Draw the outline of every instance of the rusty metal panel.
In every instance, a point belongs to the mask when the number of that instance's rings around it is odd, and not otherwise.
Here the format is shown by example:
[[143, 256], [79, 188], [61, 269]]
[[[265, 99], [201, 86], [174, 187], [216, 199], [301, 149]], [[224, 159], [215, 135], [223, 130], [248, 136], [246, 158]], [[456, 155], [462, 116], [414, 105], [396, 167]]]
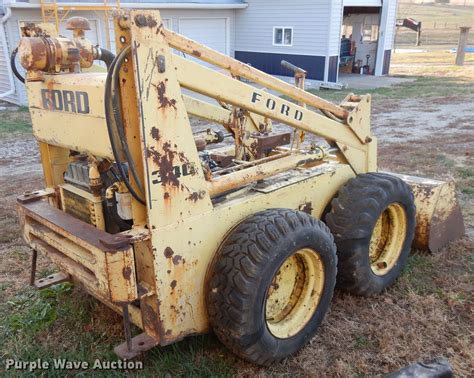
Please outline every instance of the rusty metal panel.
[[445, 182], [425, 178], [389, 173], [404, 180], [411, 187], [415, 197], [416, 215], [416, 227], [415, 238], [413, 244], [413, 248], [435, 252], [445, 246], [451, 241], [455, 240], [465, 235], [465, 227], [460, 207], [456, 196], [455, 185], [453, 181]]
[[133, 249], [128, 237], [120, 234], [112, 235], [101, 230], [51, 206], [46, 201], [39, 200], [32, 202], [18, 203], [18, 210], [22, 222], [25, 239], [34, 249], [46, 254], [65, 271], [104, 299], [115, 303], [130, 302], [138, 298], [138, 294]]
[[133, 65], [137, 87], [142, 134], [144, 164], [148, 183], [147, 191], [148, 217], [150, 224], [159, 227], [213, 210], [206, 184], [202, 167], [195, 144], [185, 105], [173, 62], [175, 57], [163, 35], [160, 31], [162, 27], [159, 11], [130, 11]]

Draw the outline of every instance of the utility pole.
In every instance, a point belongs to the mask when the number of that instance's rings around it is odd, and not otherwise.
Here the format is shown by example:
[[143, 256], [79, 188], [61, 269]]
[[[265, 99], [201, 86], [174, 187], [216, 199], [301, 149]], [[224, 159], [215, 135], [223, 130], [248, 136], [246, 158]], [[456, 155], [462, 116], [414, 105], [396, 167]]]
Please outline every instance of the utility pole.
[[455, 64], [459, 66], [464, 66], [465, 50], [467, 44], [470, 27], [460, 27], [460, 34], [458, 46], [457, 51]]

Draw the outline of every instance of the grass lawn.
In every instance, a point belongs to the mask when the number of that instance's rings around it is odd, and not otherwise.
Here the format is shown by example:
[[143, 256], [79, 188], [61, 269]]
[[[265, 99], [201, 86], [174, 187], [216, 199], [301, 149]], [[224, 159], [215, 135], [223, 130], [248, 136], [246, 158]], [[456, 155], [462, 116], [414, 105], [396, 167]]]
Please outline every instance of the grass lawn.
[[12, 110], [7, 110], [0, 112], [1, 121], [0, 124], [0, 134], [15, 133], [31, 133], [32, 131], [31, 120], [28, 108], [26, 107], [19, 107], [18, 109]]
[[[447, 45], [456, 46], [459, 38], [459, 26], [474, 26], [473, 7], [467, 7], [442, 4], [414, 4], [400, 3], [398, 10], [398, 18], [411, 18], [422, 22], [422, 34], [421, 38], [422, 44], [421, 48], [426, 45], [437, 45], [437, 48], [446, 48]], [[396, 48], [414, 46], [416, 39], [416, 33], [406, 28], [400, 28], [397, 34], [395, 44]], [[468, 40], [469, 45], [474, 45], [474, 33], [472, 29]]]
[[456, 77], [427, 77], [417, 77], [415, 81], [410, 83], [404, 83], [388, 87], [372, 89], [357, 90], [349, 89], [340, 90], [312, 89], [308, 91], [327, 100], [337, 103], [341, 102], [349, 93], [361, 94], [371, 94], [374, 102], [380, 99], [407, 99], [412, 98], [463, 95], [474, 95], [474, 87], [472, 83], [461, 80]]

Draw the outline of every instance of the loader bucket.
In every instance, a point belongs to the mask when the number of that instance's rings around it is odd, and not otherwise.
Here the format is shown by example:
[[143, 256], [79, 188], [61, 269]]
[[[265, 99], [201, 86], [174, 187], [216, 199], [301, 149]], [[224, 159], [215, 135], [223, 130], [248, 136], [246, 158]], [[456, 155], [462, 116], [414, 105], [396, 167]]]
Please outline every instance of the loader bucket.
[[459, 238], [465, 235], [465, 230], [464, 223], [460, 207], [456, 197], [455, 189], [455, 185], [453, 181], [445, 182], [413, 176], [395, 174], [390, 173], [406, 182], [411, 187], [415, 197], [416, 213], [416, 229], [415, 238], [412, 245], [414, 249], [427, 250], [431, 252], [435, 252], [439, 250], [450, 242]]

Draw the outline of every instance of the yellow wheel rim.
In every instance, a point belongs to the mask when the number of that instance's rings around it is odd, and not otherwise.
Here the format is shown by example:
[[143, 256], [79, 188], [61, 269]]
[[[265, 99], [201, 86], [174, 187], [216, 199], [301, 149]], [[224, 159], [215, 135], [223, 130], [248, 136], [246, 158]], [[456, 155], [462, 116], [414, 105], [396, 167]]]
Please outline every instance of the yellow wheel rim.
[[282, 338], [288, 338], [296, 334], [303, 329], [314, 313], [318, 305], [324, 289], [324, 265], [318, 253], [313, 250], [308, 248], [304, 248], [299, 250], [287, 259], [281, 266], [279, 270], [275, 275], [267, 292], [267, 296], [265, 306], [265, 311], [267, 326], [270, 331], [275, 337]]
[[400, 204], [395, 203], [388, 206], [385, 210], [379, 217], [374, 228], [370, 242], [369, 251], [370, 262], [372, 271], [377, 275], [381, 276], [387, 274], [396, 264], [401, 254], [406, 234], [406, 221], [407, 219], [405, 211]]

